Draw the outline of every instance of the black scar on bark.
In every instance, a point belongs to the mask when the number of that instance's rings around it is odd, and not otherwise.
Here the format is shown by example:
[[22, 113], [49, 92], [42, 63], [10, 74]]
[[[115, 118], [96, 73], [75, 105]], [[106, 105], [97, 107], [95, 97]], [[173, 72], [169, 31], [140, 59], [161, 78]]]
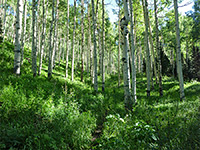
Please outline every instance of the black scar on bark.
[[126, 60], [124, 56], [121, 60], [124, 62]]
[[126, 18], [125, 15], [122, 19], [121, 17], [120, 24], [127, 19]]
[[147, 95], [149, 98], [150, 94], [150, 90], [147, 90]]

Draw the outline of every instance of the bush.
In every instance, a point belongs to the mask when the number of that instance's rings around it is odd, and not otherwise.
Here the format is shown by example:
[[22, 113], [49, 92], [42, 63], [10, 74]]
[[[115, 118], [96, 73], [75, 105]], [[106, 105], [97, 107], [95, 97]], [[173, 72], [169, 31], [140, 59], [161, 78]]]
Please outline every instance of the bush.
[[64, 99], [59, 99], [56, 105], [53, 101], [52, 96], [45, 100], [31, 96], [28, 98], [24, 95], [22, 91], [9, 85], [10, 86], [5, 87], [0, 94], [0, 99], [3, 103], [0, 109], [0, 118], [1, 122], [0, 127], [0, 149], [85, 149], [89, 147], [91, 142], [92, 134], [92, 130], [95, 128], [96, 122], [95, 118], [92, 116], [90, 112], [86, 112], [80, 113], [79, 108], [79, 104], [73, 100], [69, 100], [67, 103], [62, 100]]
[[118, 149], [123, 150], [131, 149], [129, 150], [136, 149], [146, 149], [155, 148], [157, 144], [155, 144], [157, 139], [154, 133], [155, 133], [154, 129], [143, 121], [141, 120], [135, 120], [135, 122], [131, 116], [131, 115], [124, 117], [126, 118], [121, 118], [120, 115], [110, 115], [106, 117], [107, 121], [104, 125], [104, 131], [102, 136], [100, 140], [99, 148], [104, 149]]

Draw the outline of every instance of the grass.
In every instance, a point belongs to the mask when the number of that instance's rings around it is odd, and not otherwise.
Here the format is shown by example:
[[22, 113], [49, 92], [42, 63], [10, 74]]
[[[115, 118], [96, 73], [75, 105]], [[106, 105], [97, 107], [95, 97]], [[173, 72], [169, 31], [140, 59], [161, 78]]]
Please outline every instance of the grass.
[[[70, 64], [69, 67], [69, 79], [65, 79], [65, 63], [61, 62], [60, 66], [56, 66], [53, 72], [53, 77], [48, 80], [47, 75], [48, 64], [44, 60], [43, 69], [41, 75], [34, 78], [31, 71], [31, 62], [25, 59], [21, 70], [22, 74], [16, 77], [13, 73], [14, 51], [13, 53], [14, 46], [8, 42], [4, 42], [0, 47], [0, 116], [0, 149], [95, 149], [182, 149], [200, 149], [200, 83], [196, 81], [189, 82], [185, 82], [185, 93], [186, 97], [183, 102], [179, 102], [179, 84], [176, 79], [165, 76], [163, 78], [163, 97], [159, 97], [159, 88], [157, 84], [151, 93], [151, 97], [146, 98], [146, 78], [144, 74], [137, 74], [137, 103], [132, 112], [127, 113], [124, 109], [124, 97], [123, 84], [118, 88], [118, 79], [117, 75], [106, 76], [105, 93], [95, 93], [86, 72], [84, 77], [85, 83], [80, 82], [80, 70], [76, 70], [74, 83], [70, 81]], [[102, 134], [95, 142], [95, 147], [91, 140], [93, 133], [98, 126], [103, 124]], [[25, 58], [31, 58], [31, 50], [25, 49]], [[99, 91], [102, 90], [99, 85]], [[99, 84], [100, 86], [100, 76], [99, 78]]]

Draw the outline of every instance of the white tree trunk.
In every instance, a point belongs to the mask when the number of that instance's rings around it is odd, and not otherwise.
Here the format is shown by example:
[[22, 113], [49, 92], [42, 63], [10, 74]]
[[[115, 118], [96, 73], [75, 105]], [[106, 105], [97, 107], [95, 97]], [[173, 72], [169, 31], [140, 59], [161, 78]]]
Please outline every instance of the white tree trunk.
[[52, 5], [52, 18], [50, 30], [49, 41], [49, 55], [48, 70], [48, 77], [50, 78], [52, 75], [52, 47], [53, 49], [52, 40], [53, 27], [54, 19], [54, 8], [55, 0], [53, 0]]
[[163, 94], [162, 83], [162, 72], [161, 59], [161, 55], [160, 57], [161, 50], [159, 42], [159, 34], [158, 25], [157, 10], [157, 3], [156, 5], [157, 1], [155, 0], [154, 1], [154, 5], [155, 19], [156, 33], [156, 46], [158, 58], [158, 69], [159, 83], [159, 88], [160, 96], [164, 95]]
[[14, 72], [16, 75], [20, 75], [20, 60], [21, 52], [20, 54], [21, 50], [21, 36], [22, 20], [23, 3], [22, 3], [23, 1], [22, 0], [18, 0], [17, 3], [16, 21], [15, 28], [16, 26], [15, 31], [15, 46], [14, 53], [15, 51], [14, 62]]
[[101, 70], [102, 76], [102, 92], [104, 92], [105, 88], [105, 73], [104, 60], [104, 56], [105, 42], [105, 33], [104, 26], [104, 22], [105, 18], [104, 20], [105, 16], [104, 18], [105, 13], [104, 4], [104, 0], [102, 0], [102, 53], [101, 58], [102, 59], [101, 62], [102, 67], [101, 65], [102, 72]]
[[[42, 35], [40, 47], [40, 53], [39, 68], [38, 73], [40, 76], [41, 73], [42, 65], [44, 50], [45, 41], [46, 33], [46, 23], [48, 8], [48, 0], [47, 0], [46, 7], [45, 6], [45, 0], [43, 0], [43, 20]], [[46, 8], [46, 12], [45, 14], [45, 10]]]
[[150, 63], [151, 65], [150, 60], [150, 53], [149, 49], [148, 34], [148, 25], [147, 6], [148, 8], [147, 0], [142, 0], [143, 6], [144, 15], [145, 25], [145, 34], [146, 50], [146, 58], [147, 56], [146, 61], [146, 66], [147, 82], [147, 96], [150, 96], [150, 79], [151, 81], [150, 74], [150, 69], [151, 71], [150, 67]]
[[[4, 19], [3, 28], [4, 26], [3, 35], [3, 41], [4, 41], [6, 29], [6, 19], [7, 13], [6, 15], [7, 7], [7, 0], [5, 0], [4, 7]], [[23, 2], [22, 1], [22, 3], [23, 3]]]
[[132, 2], [133, 1], [129, 0], [129, 4], [131, 17], [130, 16], [131, 28], [131, 46], [132, 62], [132, 91], [133, 101], [135, 104], [137, 100], [136, 93], [136, 74], [135, 59], [135, 43], [133, 29], [134, 31], [133, 20], [133, 9]]
[[121, 39], [120, 26], [121, 26], [120, 21], [120, 5], [119, 3], [119, 8], [118, 17], [119, 21], [118, 30], [119, 35], [118, 46], [118, 87], [120, 87], [120, 64], [121, 66], [120, 61], [120, 52], [121, 54], [120, 49], [121, 43]]
[[36, 4], [35, 0], [33, 0], [32, 3], [33, 7], [32, 5], [32, 68], [33, 76], [36, 76], [37, 68], [37, 58], [36, 54], [37, 50], [36, 43], [35, 44], [36, 40], [36, 35], [35, 28], [36, 14], [35, 10]]
[[39, 10], [40, 6], [40, 0], [38, 0], [36, 1], [37, 5], [38, 6], [35, 6], [37, 10], [36, 9], [37, 13], [36, 22], [36, 29], [35, 30], [36, 34], [36, 38], [35, 36], [36, 40], [36, 44], [35, 42], [36, 50], [36, 56], [38, 56], [39, 51], [40, 47], [39, 36], [40, 26], [39, 28], [40, 24], [40, 19], [39, 21], [40, 17], [40, 8]]
[[65, 78], [68, 78], [68, 60], [69, 46], [68, 47], [69, 43], [69, 0], [67, 0], [67, 17], [66, 26], [67, 30], [66, 37], [66, 69]]
[[55, 61], [57, 53], [58, 39], [58, 26], [59, 12], [58, 8], [59, 2], [59, 0], [57, 0], [56, 7], [56, 15], [54, 27], [53, 42], [53, 46], [52, 61], [52, 70], [55, 66]]
[[76, 33], [75, 35], [76, 25], [76, 0], [74, 0], [74, 25], [73, 32], [72, 45], [72, 65], [71, 69], [72, 67], [71, 74], [72, 72], [71, 77], [72, 82], [74, 79], [74, 51], [75, 39]]
[[84, 34], [84, 0], [81, 0], [81, 19], [82, 23], [81, 21], [81, 27], [82, 41], [81, 45], [82, 49], [81, 58], [81, 82], [83, 82], [83, 78], [84, 66], [84, 43], [85, 45], [84, 41], [85, 43]]
[[122, 57], [123, 63], [123, 73], [124, 82], [125, 98], [125, 108], [128, 110], [132, 110], [133, 101], [132, 101], [130, 89], [130, 79], [129, 62], [128, 51], [129, 47], [128, 42], [128, 34], [129, 32], [127, 26], [130, 19], [129, 16], [129, 14], [127, 0], [123, 0], [124, 8], [124, 12], [125, 16], [121, 19], [121, 27], [123, 34], [123, 42], [122, 44], [124, 49], [123, 52], [123, 59]]
[[95, 17], [94, 4], [94, 0], [92, 0], [92, 10], [93, 24], [93, 36], [94, 50], [94, 89], [97, 93], [98, 89], [97, 78], [97, 60], [96, 45], [96, 32], [95, 34], [96, 30], [96, 21]]
[[[156, 62], [154, 50], [153, 40], [152, 36], [151, 23], [150, 25], [149, 14], [147, 18], [148, 18], [149, 29], [149, 33], [150, 37], [149, 35], [150, 41], [151, 50], [153, 57], [152, 59], [151, 57], [153, 65], [152, 69], [155, 69], [153, 70], [152, 71], [152, 75], [154, 70], [154, 72], [156, 80], [156, 84], [157, 82], [157, 75]], [[148, 8], [147, 11], [148, 13]]]
[[177, 0], [174, 0], [174, 7], [175, 13], [176, 29], [176, 42], [177, 46], [176, 44], [177, 55], [176, 59], [177, 63], [177, 70], [179, 82], [180, 90], [180, 98], [181, 102], [183, 100], [185, 96], [184, 91], [184, 85], [183, 78], [182, 67], [181, 56], [181, 52], [180, 37], [179, 21], [178, 14], [178, 7]]
[[21, 39], [22, 46], [21, 47], [21, 66], [23, 64], [24, 50], [25, 37], [26, 33], [26, 23], [27, 9], [27, 0], [25, 0], [24, 4], [23, 17], [23, 22], [24, 20], [23, 25]]

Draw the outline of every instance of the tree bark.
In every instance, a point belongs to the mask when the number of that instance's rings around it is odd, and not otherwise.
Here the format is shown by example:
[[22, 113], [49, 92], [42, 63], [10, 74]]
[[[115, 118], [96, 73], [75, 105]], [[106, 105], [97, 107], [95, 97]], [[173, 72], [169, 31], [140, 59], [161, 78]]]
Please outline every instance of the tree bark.
[[149, 49], [148, 34], [148, 24], [147, 11], [148, 3], [147, 5], [147, 0], [142, 0], [143, 8], [144, 15], [145, 25], [145, 35], [146, 51], [146, 58], [147, 56], [146, 61], [146, 66], [147, 82], [147, 96], [150, 96], [150, 79], [151, 81], [150, 76], [150, 69], [151, 71], [150, 67], [150, 63], [151, 65], [150, 60], [150, 53]]
[[7, 0], [5, 0], [4, 5], [4, 21], [3, 28], [4, 26], [3, 35], [3, 41], [4, 41], [6, 29], [6, 19], [7, 13], [6, 15], [7, 7]]
[[102, 72], [101, 70], [102, 76], [102, 92], [106, 91], [105, 90], [105, 75], [104, 60], [104, 56], [105, 42], [104, 44], [105, 40], [105, 34], [104, 25], [105, 15], [104, 17], [105, 13], [104, 4], [104, 0], [102, 0], [102, 53], [101, 60], [102, 58], [101, 63], [102, 67], [101, 65]]
[[130, 16], [131, 28], [131, 45], [132, 61], [132, 93], [133, 101], [135, 104], [137, 100], [136, 93], [136, 74], [135, 59], [135, 43], [133, 29], [134, 31], [133, 20], [133, 9], [132, 2], [133, 1], [129, 0], [129, 4], [131, 17]]
[[121, 26], [120, 21], [120, 0], [118, 5], [119, 5], [118, 19], [119, 19], [118, 33], [119, 33], [118, 47], [118, 87], [120, 87], [120, 52], [121, 54], [120, 49], [121, 43], [121, 39], [120, 26]]
[[35, 10], [36, 4], [35, 0], [33, 0], [32, 3], [33, 7], [32, 5], [32, 70], [34, 78], [36, 76], [37, 68], [37, 58], [36, 54], [37, 50], [36, 43], [35, 27], [36, 15]]
[[82, 46], [81, 60], [81, 82], [83, 82], [83, 78], [84, 66], [84, 41], [85, 43], [84, 34], [84, 0], [81, 0], [81, 21], [82, 19], [81, 26], [82, 39], [81, 48]]
[[128, 41], [128, 34], [129, 32], [127, 26], [130, 19], [129, 18], [129, 14], [127, 0], [123, 0], [124, 8], [124, 12], [125, 16], [122, 18], [120, 24], [121, 22], [121, 28], [123, 35], [123, 42], [122, 44], [124, 49], [123, 52], [123, 59], [122, 57], [123, 65], [123, 72], [124, 84], [125, 98], [125, 102], [124, 100], [125, 105], [125, 109], [130, 110], [132, 110], [133, 102], [131, 97], [130, 86], [130, 82], [129, 65], [128, 48], [129, 48]]
[[75, 38], [76, 34], [75, 36], [76, 24], [76, 0], [74, 0], [74, 25], [73, 32], [72, 45], [72, 69], [71, 74], [72, 72], [71, 77], [72, 82], [74, 79], [74, 52]]
[[179, 21], [178, 14], [178, 7], [177, 0], [174, 0], [174, 7], [175, 13], [176, 29], [176, 44], [177, 44], [176, 46], [177, 50], [176, 48], [177, 52], [177, 70], [179, 82], [180, 92], [180, 98], [181, 102], [183, 100], [185, 96], [184, 91], [183, 73], [182, 72], [181, 52], [180, 37]]
[[69, 47], [69, 0], [67, 0], [67, 17], [66, 26], [67, 30], [66, 37], [66, 67], [65, 78], [68, 78], [68, 61]]
[[48, 77], [51, 78], [52, 74], [52, 36], [53, 30], [54, 16], [54, 8], [55, 0], [53, 0], [52, 5], [52, 18], [50, 30], [49, 41], [49, 55], [48, 70]]
[[20, 54], [21, 50], [21, 42], [20, 44], [21, 39], [21, 35], [22, 19], [22, 15], [23, 7], [22, 0], [18, 0], [17, 3], [16, 19], [15, 32], [15, 46], [14, 53], [15, 51], [14, 62], [14, 72], [16, 75], [20, 75], [20, 60], [21, 52]]
[[27, 9], [27, 0], [25, 0], [24, 3], [23, 18], [23, 22], [24, 20], [23, 25], [21, 39], [22, 46], [21, 47], [21, 66], [23, 64], [24, 50], [25, 37], [26, 33], [26, 23]]
[[96, 46], [96, 32], [95, 34], [96, 28], [96, 21], [95, 17], [94, 4], [94, 0], [92, 0], [92, 11], [93, 25], [93, 36], [94, 50], [94, 89], [97, 93], [98, 89], [97, 78], [97, 61]]
[[159, 88], [160, 96], [164, 95], [163, 94], [162, 81], [162, 72], [161, 59], [160, 54], [161, 56], [160, 52], [161, 54], [161, 50], [159, 46], [159, 34], [158, 25], [157, 10], [157, 3], [156, 5], [157, 0], [154, 0], [154, 5], [155, 19], [156, 33], [156, 46], [158, 57], [158, 68], [159, 82]]
[[43, 0], [43, 22], [42, 35], [40, 47], [40, 52], [39, 67], [38, 74], [40, 75], [41, 74], [42, 64], [44, 51], [44, 47], [46, 34], [46, 23], [48, 8], [48, 0], [47, 0], [46, 7], [46, 14], [45, 11], [45, 0]]
[[36, 46], [36, 56], [38, 56], [38, 52], [40, 51], [40, 42], [39, 38], [40, 38], [39, 34], [40, 30], [40, 19], [39, 21], [40, 17], [40, 8], [39, 10], [40, 6], [40, 0], [38, 0], [36, 1], [37, 5], [35, 6], [37, 10], [35, 11], [37, 11], [36, 22], [36, 28], [35, 29], [36, 35], [35, 40], [36, 38], [35, 48]]
[[57, 53], [58, 39], [58, 28], [59, 14], [58, 6], [59, 4], [59, 0], [57, 0], [56, 9], [56, 18], [54, 24], [54, 31], [53, 40], [54, 38], [53, 43], [53, 47], [52, 62], [52, 68], [53, 70], [55, 66], [55, 62]]

